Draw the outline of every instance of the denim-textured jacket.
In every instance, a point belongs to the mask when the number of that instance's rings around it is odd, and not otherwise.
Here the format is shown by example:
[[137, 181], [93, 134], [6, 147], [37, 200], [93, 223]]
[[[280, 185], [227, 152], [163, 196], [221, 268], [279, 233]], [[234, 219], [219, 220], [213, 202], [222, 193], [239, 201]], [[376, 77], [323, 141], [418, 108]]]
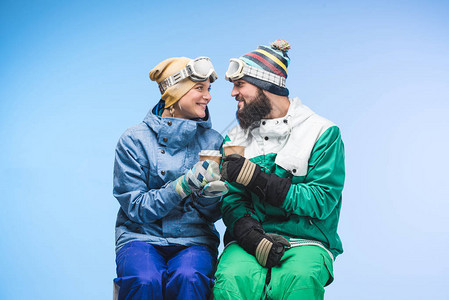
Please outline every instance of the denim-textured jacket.
[[222, 136], [211, 128], [211, 122], [207, 111], [206, 120], [191, 120], [175, 118], [163, 118], [154, 114], [156, 108], [149, 112], [142, 123], [126, 130], [118, 142], [115, 154], [113, 193], [120, 205], [116, 223], [116, 251], [129, 242], [137, 240], [163, 246], [172, 245], [205, 245], [216, 251], [219, 244], [219, 235], [213, 223], [221, 217], [220, 207], [221, 203], [221, 197], [213, 198], [200, 198], [195, 193], [183, 199], [176, 192], [171, 182], [187, 172], [199, 159], [199, 152], [203, 149], [220, 150], [223, 140]]

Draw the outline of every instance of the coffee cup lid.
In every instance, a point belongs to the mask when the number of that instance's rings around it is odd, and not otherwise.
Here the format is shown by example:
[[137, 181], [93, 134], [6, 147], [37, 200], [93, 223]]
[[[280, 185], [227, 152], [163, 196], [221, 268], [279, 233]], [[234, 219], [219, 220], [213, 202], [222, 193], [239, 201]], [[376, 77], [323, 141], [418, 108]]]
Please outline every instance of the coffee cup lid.
[[204, 156], [217, 156], [221, 157], [222, 156], [220, 152], [221, 151], [215, 150], [201, 150], [201, 152], [199, 152], [199, 155]]

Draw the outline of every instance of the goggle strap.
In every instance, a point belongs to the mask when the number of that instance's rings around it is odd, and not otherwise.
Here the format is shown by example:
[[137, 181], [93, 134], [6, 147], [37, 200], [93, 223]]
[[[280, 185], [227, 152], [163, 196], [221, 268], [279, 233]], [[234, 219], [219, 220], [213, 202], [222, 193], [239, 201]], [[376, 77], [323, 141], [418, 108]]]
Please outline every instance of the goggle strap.
[[164, 80], [158, 85], [162, 95], [169, 87], [174, 85], [183, 79], [189, 77], [192, 73], [190, 66], [186, 66], [186, 68], [184, 68], [178, 72], [170, 76]]
[[283, 88], [285, 88], [285, 78], [283, 77], [261, 69], [250, 66], [245, 64], [244, 66], [243, 73], [246, 75], [257, 78], [258, 79], [272, 83], [279, 86]]
[[209, 76], [205, 77], [200, 76], [195, 76], [194, 72], [192, 68], [192, 64], [193, 64], [197, 61], [204, 59], [208, 60], [210, 63], [210, 59], [205, 57], [200, 57], [188, 63], [185, 68], [184, 68], [178, 72], [170, 76], [164, 80], [160, 83], [159, 84], [159, 88], [162, 95], [169, 87], [170, 87], [176, 84], [185, 78], [190, 77], [195, 81], [194, 79], [197, 77], [200, 81], [204, 79], [205, 80], [208, 78], [214, 79], [210, 81], [214, 81], [217, 77], [216, 73], [212, 66], [210, 72]]

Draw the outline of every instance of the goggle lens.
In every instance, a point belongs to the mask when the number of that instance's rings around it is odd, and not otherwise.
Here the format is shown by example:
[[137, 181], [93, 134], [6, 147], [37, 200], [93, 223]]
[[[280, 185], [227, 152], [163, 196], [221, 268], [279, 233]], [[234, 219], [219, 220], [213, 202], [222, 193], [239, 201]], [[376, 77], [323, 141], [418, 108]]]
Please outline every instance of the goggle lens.
[[240, 66], [238, 62], [234, 61], [231, 61], [229, 65], [228, 69], [226, 73], [228, 77], [232, 77], [239, 69]]
[[196, 73], [201, 76], [204, 77], [206, 77], [210, 75], [211, 72], [212, 74], [213, 67], [212, 63], [208, 60], [204, 59], [199, 59], [201, 60], [196, 61], [193, 66]]
[[189, 62], [185, 68], [178, 72], [170, 76], [164, 80], [158, 85], [162, 95], [169, 87], [174, 85], [185, 78], [190, 77], [191, 80], [195, 82], [201, 82], [206, 81], [208, 78], [212, 84], [217, 78], [217, 75], [209, 58], [205, 57], [199, 57]]

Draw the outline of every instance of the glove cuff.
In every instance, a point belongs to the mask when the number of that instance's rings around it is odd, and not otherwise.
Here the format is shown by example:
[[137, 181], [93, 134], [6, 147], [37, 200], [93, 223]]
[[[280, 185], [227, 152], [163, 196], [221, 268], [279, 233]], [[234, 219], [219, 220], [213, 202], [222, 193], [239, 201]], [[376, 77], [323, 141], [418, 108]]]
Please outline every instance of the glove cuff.
[[245, 216], [236, 221], [234, 225], [234, 236], [241, 247], [246, 250], [249, 254], [255, 255], [257, 247], [259, 243], [264, 237], [265, 233], [260, 223], [256, 220], [249, 216]]
[[174, 182], [173, 182], [175, 189], [175, 190], [182, 198], [183, 199], [190, 195], [192, 192], [187, 183], [185, 177], [185, 175], [184, 175], [180, 177]]
[[247, 186], [253, 178], [255, 174], [256, 167], [257, 165], [247, 159], [245, 159], [242, 166], [240, 171], [236, 179], [236, 182], [245, 186]]
[[260, 166], [256, 165], [256, 169], [254, 170], [254, 174], [252, 179], [247, 186], [249, 190], [257, 195], [262, 202], [266, 197], [266, 188], [268, 181], [268, 174], [267, 174], [262, 171]]
[[274, 206], [280, 207], [283, 203], [287, 195], [291, 185], [291, 180], [287, 178], [280, 177], [275, 174], [268, 174], [262, 171], [260, 167], [256, 170], [255, 175], [252, 181], [247, 186], [249, 190], [253, 192], [259, 197], [260, 201], [266, 202]]
[[270, 235], [265, 234], [261, 224], [257, 221], [249, 216], [245, 216], [236, 221], [234, 225], [234, 236], [236, 237], [239, 244], [245, 251], [254, 256], [261, 266], [271, 268], [279, 263], [285, 251], [284, 245], [289, 244], [282, 236]]
[[271, 249], [273, 245], [274, 244], [267, 239], [268, 238], [263, 238], [259, 243], [257, 246], [255, 253], [255, 256], [260, 265], [264, 267], [266, 266], [267, 260]]

